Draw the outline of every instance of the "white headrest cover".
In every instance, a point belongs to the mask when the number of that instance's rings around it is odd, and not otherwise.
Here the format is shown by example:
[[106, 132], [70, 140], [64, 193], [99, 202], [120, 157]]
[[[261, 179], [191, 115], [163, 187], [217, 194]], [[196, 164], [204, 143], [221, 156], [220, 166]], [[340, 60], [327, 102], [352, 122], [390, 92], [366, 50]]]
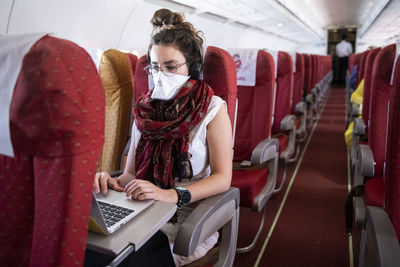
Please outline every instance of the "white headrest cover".
[[103, 54], [105, 50], [100, 48], [85, 48], [85, 49], [91, 57], [96, 66], [97, 70], [98, 71], [99, 71], [99, 67], [101, 60]]
[[395, 57], [393, 65], [391, 78], [390, 85], [393, 85], [393, 81], [394, 77], [395, 69], [397, 61], [400, 55], [400, 39], [397, 39], [396, 42], [396, 50]]
[[19, 74], [24, 56], [34, 44], [47, 33], [30, 33], [32, 34], [12, 35], [1, 35], [0, 38], [0, 113], [0, 154], [13, 157], [14, 153], [11, 141], [9, 122], [9, 114], [11, 101], [16, 82]]
[[292, 59], [293, 65], [293, 73], [297, 72], [296, 71], [296, 52], [288, 52], [290, 55]]
[[237, 71], [237, 85], [242, 86], [254, 86], [256, 82], [256, 70], [257, 58], [258, 50], [254, 49], [230, 49], [229, 52], [232, 56], [235, 62]]

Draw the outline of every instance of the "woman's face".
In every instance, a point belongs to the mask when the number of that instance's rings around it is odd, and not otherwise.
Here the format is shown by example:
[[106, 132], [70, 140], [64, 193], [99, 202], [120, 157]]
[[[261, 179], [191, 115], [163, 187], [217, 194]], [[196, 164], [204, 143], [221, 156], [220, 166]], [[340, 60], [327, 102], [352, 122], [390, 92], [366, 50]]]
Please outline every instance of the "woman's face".
[[151, 65], [152, 69], [161, 70], [167, 73], [179, 74], [187, 76], [189, 75], [188, 66], [186, 63], [186, 60], [182, 52], [173, 45], [154, 45], [150, 51]]

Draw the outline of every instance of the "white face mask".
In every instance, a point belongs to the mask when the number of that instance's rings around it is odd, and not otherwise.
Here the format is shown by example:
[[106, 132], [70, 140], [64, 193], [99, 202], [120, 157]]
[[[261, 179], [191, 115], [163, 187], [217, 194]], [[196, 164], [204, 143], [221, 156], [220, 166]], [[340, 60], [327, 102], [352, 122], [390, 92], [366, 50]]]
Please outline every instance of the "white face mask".
[[159, 71], [157, 75], [153, 76], [154, 83], [155, 85], [151, 98], [153, 99], [164, 100], [169, 100], [174, 98], [177, 94], [186, 81], [191, 77], [187, 76], [178, 74], [169, 74], [169, 76], [167, 76], [161, 71]]

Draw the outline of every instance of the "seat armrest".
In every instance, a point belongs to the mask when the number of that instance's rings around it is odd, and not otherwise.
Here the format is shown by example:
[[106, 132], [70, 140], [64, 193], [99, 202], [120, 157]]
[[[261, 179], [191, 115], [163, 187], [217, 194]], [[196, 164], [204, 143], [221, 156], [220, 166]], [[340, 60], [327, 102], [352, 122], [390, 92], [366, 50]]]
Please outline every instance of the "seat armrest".
[[265, 139], [260, 142], [254, 149], [252, 153], [251, 160], [251, 165], [260, 165], [269, 161], [277, 156], [279, 152], [279, 144], [278, 140], [273, 138], [268, 138], [270, 139]]
[[360, 145], [358, 146], [357, 157], [357, 167], [360, 171], [361, 176], [373, 177], [374, 175], [374, 166], [375, 164], [373, 155], [372, 151], [368, 145]]
[[365, 135], [365, 132], [366, 126], [362, 118], [356, 117], [358, 118], [354, 118], [353, 123], [354, 121], [353, 130], [354, 134], [361, 136]]
[[358, 104], [356, 104], [352, 103], [351, 110], [352, 117], [353, 116], [355, 117], [360, 115], [361, 113], [361, 106]]
[[307, 94], [306, 98], [305, 99], [308, 104], [312, 104], [314, 102], [314, 98], [313, 94]]
[[306, 113], [307, 107], [305, 102], [298, 102], [295, 107], [295, 110], [297, 113], [304, 114]]
[[[192, 255], [197, 246], [225, 225], [229, 224], [237, 219], [239, 207], [240, 197], [239, 189], [237, 188], [231, 187], [228, 191], [205, 199], [199, 203], [197, 207], [193, 210], [183, 223], [178, 232], [174, 244], [173, 252], [178, 255], [187, 256]], [[233, 225], [232, 231], [236, 226], [236, 233], [231, 233], [237, 235], [237, 226]], [[236, 244], [234, 250], [236, 249]]]
[[318, 95], [318, 91], [319, 91], [317, 87], [315, 87], [311, 89], [311, 93], [312, 95], [317, 96]]
[[296, 129], [296, 119], [295, 115], [286, 115], [282, 120], [280, 125], [280, 129], [285, 131], [294, 130]]
[[388, 215], [382, 208], [369, 206], [366, 209], [366, 218], [365, 229], [363, 229], [360, 256], [360, 266], [377, 266], [381, 267], [386, 266], [400, 266], [400, 249], [399, 242], [392, 224]]

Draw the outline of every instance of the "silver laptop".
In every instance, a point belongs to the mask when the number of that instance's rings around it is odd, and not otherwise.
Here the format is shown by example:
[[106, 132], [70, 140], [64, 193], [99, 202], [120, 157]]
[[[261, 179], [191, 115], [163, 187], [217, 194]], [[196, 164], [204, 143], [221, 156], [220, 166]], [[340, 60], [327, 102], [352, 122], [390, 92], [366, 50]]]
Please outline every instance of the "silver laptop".
[[154, 200], [134, 200], [130, 197], [126, 197], [126, 193], [109, 190], [105, 196], [101, 193], [93, 193], [93, 197], [90, 214], [89, 230], [100, 233], [104, 235], [109, 235], [113, 233], [123, 226], [148, 207], [154, 203]]

